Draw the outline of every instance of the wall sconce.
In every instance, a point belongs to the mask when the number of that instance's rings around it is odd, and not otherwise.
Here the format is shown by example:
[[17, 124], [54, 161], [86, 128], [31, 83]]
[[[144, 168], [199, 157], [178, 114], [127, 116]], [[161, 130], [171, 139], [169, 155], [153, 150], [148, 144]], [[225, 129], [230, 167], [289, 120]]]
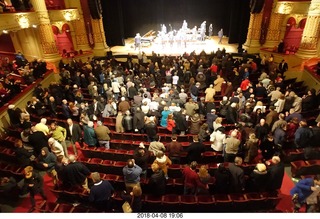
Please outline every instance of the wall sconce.
[[32, 25], [33, 28], [37, 28], [37, 25]]
[[284, 2], [285, 3], [278, 3], [278, 7], [276, 11], [281, 14], [290, 14], [293, 9], [293, 5], [292, 3], [288, 3]]
[[24, 29], [25, 28], [29, 28], [30, 24], [29, 19], [26, 15], [22, 14], [23, 15], [17, 15], [16, 19], [20, 26], [20, 27]]
[[4, 33], [2, 34], [6, 34], [10, 33], [6, 30], [1, 31]]
[[63, 11], [63, 15], [66, 20], [67, 21], [71, 21], [74, 17], [75, 16], [73, 12], [71, 11]]

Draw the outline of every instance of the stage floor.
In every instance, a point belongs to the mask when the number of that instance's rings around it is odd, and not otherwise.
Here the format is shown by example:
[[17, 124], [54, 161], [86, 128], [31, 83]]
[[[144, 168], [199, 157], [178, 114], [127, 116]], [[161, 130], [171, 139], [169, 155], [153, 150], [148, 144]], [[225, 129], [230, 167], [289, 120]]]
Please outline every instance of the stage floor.
[[[223, 49], [221, 48], [226, 48], [227, 53], [237, 53], [238, 44], [228, 44], [228, 38], [224, 37], [221, 44], [218, 44], [219, 39], [218, 36], [213, 36], [208, 38], [204, 41], [195, 40], [197, 41], [188, 42], [185, 49], [184, 46], [180, 46], [174, 43], [172, 47], [167, 43], [164, 47], [157, 38], [151, 43], [151, 45], [141, 47], [141, 51], [145, 52], [147, 55], [151, 55], [153, 51], [158, 54], [162, 55], [177, 56], [181, 55], [185, 52], [190, 53], [194, 50], [198, 55], [203, 49], [208, 55], [213, 51], [217, 51], [218, 48]], [[139, 50], [134, 48], [134, 38], [129, 38], [125, 40], [125, 46], [115, 46], [111, 48], [113, 55], [126, 55], [129, 53], [133, 55], [138, 54]]]

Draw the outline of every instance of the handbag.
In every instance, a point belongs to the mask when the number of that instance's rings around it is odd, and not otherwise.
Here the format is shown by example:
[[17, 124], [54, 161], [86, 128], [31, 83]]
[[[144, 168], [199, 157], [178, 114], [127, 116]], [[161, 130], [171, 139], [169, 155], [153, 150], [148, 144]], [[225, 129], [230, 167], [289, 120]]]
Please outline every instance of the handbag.
[[123, 212], [126, 213], [132, 213], [133, 211], [131, 207], [131, 206], [133, 202], [134, 197], [133, 196], [131, 201], [130, 205], [128, 201], [125, 201], [123, 205], [122, 206]]

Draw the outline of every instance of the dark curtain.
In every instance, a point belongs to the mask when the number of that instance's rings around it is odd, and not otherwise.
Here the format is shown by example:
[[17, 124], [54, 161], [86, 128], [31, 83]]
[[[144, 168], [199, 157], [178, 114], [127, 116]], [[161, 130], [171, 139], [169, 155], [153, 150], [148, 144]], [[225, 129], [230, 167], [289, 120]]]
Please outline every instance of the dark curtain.
[[[246, 33], [249, 21], [249, 4], [250, 0], [102, 0], [104, 26], [106, 35], [107, 43], [109, 46], [122, 45], [125, 38], [133, 37], [139, 32], [142, 36], [151, 30], [158, 32], [160, 29], [160, 24], [165, 24], [169, 32], [171, 27], [177, 30], [181, 28], [183, 20], [187, 20], [189, 29], [195, 26], [199, 27], [202, 22], [206, 21], [207, 29], [212, 22], [213, 27], [213, 34], [217, 35], [218, 31], [222, 28], [224, 29], [224, 34], [232, 39], [232, 43], [244, 42], [246, 37]], [[231, 28], [237, 29], [231, 32]]]

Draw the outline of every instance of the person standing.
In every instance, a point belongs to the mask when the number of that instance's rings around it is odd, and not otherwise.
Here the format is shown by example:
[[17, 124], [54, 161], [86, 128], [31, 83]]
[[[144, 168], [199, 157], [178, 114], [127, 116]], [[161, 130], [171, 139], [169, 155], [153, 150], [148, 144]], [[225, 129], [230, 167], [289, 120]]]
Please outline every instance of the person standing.
[[193, 141], [190, 145], [186, 150], [187, 154], [187, 160], [190, 162], [194, 161], [201, 162], [202, 158], [202, 153], [205, 152], [205, 147], [200, 141], [199, 143], [199, 139], [197, 135], [194, 135], [193, 137]]
[[35, 209], [35, 204], [36, 206], [35, 199], [35, 195], [39, 193], [45, 201], [47, 198], [44, 192], [43, 187], [43, 179], [40, 175], [39, 173], [35, 172], [32, 166], [28, 166], [24, 168], [24, 176], [25, 174], [24, 182], [27, 189], [30, 193], [31, 207], [28, 212], [33, 212]]
[[135, 51], [138, 47], [139, 52], [141, 48], [141, 37], [140, 33], [137, 33], [134, 39], [135, 47]]
[[140, 176], [142, 172], [142, 168], [140, 167], [136, 164], [134, 159], [130, 159], [127, 161], [127, 165], [123, 168], [123, 172], [126, 189], [128, 193], [132, 192], [132, 191], [135, 186], [139, 186], [140, 188]]
[[281, 160], [279, 156], [273, 156], [271, 160], [272, 161], [266, 161], [267, 166], [269, 175], [268, 179], [267, 188], [268, 191], [276, 191], [280, 189], [282, 184], [285, 170], [285, 166], [283, 162]]
[[80, 143], [81, 141], [82, 134], [82, 130], [79, 124], [73, 123], [72, 119], [67, 119], [67, 137], [71, 143], [72, 146], [74, 151], [75, 156], [77, 156], [77, 150], [75, 144], [76, 142]]
[[76, 187], [80, 186], [88, 192], [90, 192], [90, 190], [88, 187], [88, 182], [87, 177], [90, 176], [90, 171], [83, 163], [79, 162], [77, 162], [75, 156], [70, 154], [68, 162], [66, 161], [65, 160], [64, 165], [66, 165], [60, 173], [59, 171], [59, 180], [62, 180], [62, 185], [63, 183], [64, 188]]
[[110, 132], [109, 128], [106, 126], [100, 121], [97, 122], [97, 126], [94, 130], [95, 134], [100, 146], [103, 147], [107, 148], [105, 149], [110, 149], [110, 135], [109, 137]]
[[182, 172], [184, 177], [184, 195], [195, 195], [199, 188], [200, 189], [207, 189], [208, 187], [200, 181], [200, 179], [197, 173], [196, 172], [197, 163], [196, 161], [192, 161], [190, 164], [190, 166], [186, 166], [183, 170]]
[[84, 127], [84, 143], [85, 143], [90, 147], [95, 147], [97, 144], [97, 140], [95, 132], [93, 127], [94, 125], [95, 124], [91, 121], [89, 121], [87, 126], [86, 124]]
[[50, 131], [51, 137], [58, 141], [63, 147], [65, 155], [69, 157], [68, 152], [67, 146], [65, 141], [67, 134], [66, 129], [58, 125], [54, 122], [50, 124]]
[[151, 166], [153, 173], [150, 178], [149, 181], [148, 185], [150, 189], [150, 191], [152, 191], [154, 195], [159, 196], [161, 196], [165, 194], [166, 188], [166, 180], [165, 175], [163, 171], [159, 166], [157, 163], [153, 163]]
[[219, 40], [218, 44], [221, 44], [222, 42], [223, 34], [223, 30], [222, 27], [218, 33]]
[[98, 172], [93, 172], [91, 175], [94, 184], [90, 189], [89, 200], [96, 209], [102, 211], [109, 211], [111, 207], [111, 203], [112, 199], [111, 199], [114, 195], [114, 189], [110, 182], [106, 180], [101, 180], [100, 175]]
[[231, 174], [231, 178], [230, 191], [231, 192], [237, 193], [242, 192], [245, 190], [245, 182], [244, 171], [241, 167], [243, 160], [241, 157], [235, 157], [234, 162], [229, 164], [229, 170]]

